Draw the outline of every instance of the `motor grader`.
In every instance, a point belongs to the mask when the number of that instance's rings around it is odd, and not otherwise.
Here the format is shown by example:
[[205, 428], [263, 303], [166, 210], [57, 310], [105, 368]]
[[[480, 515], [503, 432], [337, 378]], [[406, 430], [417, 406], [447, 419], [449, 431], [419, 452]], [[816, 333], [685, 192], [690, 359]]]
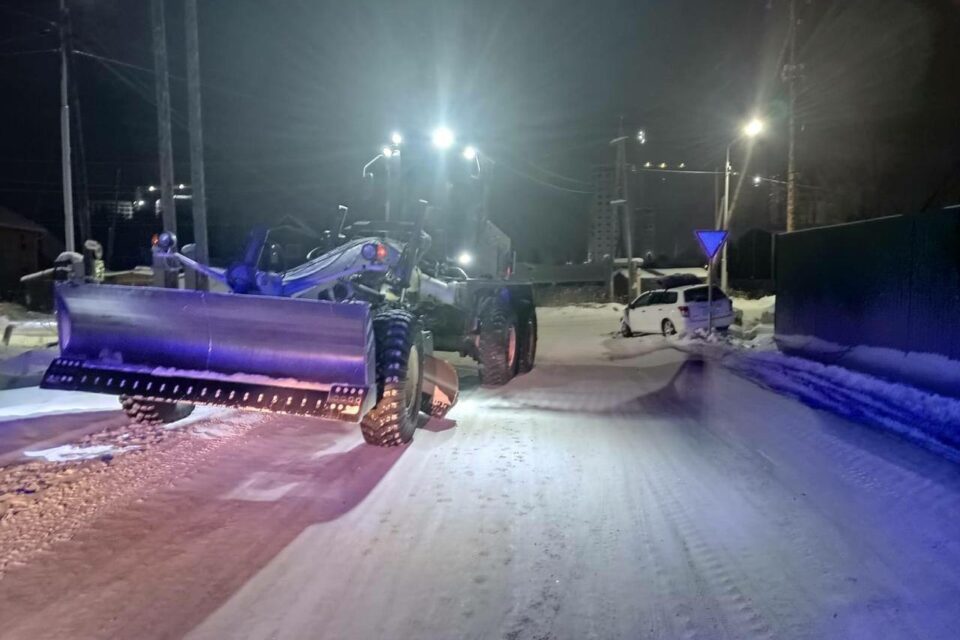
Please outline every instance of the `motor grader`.
[[[531, 286], [506, 280], [467, 277], [461, 270], [425, 260], [431, 237], [423, 230], [426, 208], [417, 221], [390, 225], [352, 225], [355, 233], [337, 234], [332, 246], [313, 251], [301, 265], [280, 271], [261, 268], [269, 230], [257, 229], [250, 234], [242, 256], [224, 269], [202, 264], [178, 250], [173, 234], [162, 234], [154, 248], [154, 274], [168, 286], [125, 286], [97, 284], [70, 267], [54, 288], [61, 354], [46, 371], [41, 387], [119, 395], [124, 411], [138, 421], [167, 422], [179, 418], [196, 403], [358, 422], [366, 442], [384, 447], [410, 442], [421, 412], [443, 417], [457, 400], [459, 385], [456, 369], [435, 354], [442, 349], [475, 359], [483, 385], [501, 385], [533, 368], [537, 345], [537, 321]], [[183, 288], [179, 274], [184, 269], [221, 284], [225, 293]]]

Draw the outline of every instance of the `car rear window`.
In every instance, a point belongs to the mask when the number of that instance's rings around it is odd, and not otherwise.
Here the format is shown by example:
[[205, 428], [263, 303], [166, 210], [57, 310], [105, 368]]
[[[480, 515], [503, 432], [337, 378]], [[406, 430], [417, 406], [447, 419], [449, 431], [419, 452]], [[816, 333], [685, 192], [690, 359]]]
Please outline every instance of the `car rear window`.
[[[685, 302], [708, 302], [708, 286], [689, 288], [684, 293]], [[721, 300], [727, 298], [719, 287], [713, 286], [713, 300]]]

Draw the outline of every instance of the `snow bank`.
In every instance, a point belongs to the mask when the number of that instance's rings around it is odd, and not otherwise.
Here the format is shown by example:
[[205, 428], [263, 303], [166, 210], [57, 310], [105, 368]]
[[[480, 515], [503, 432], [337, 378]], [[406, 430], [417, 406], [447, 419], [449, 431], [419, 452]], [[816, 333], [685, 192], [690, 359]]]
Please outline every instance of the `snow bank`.
[[853, 420], [879, 425], [919, 442], [950, 457], [960, 460], [960, 401], [899, 383], [893, 382], [841, 367], [789, 356], [777, 352], [741, 353], [726, 356], [722, 362], [731, 369], [745, 374], [770, 388], [795, 397], [815, 407], [825, 409]]
[[0, 420], [16, 418], [33, 417], [44, 415], [94, 411], [117, 410], [119, 406], [116, 396], [80, 392], [45, 390], [34, 387], [0, 390]]
[[939, 354], [916, 352], [906, 352], [888, 348], [863, 345], [847, 346], [834, 343], [811, 336], [782, 335], [776, 335], [776, 341], [782, 351], [794, 355], [798, 355], [827, 364], [836, 365], [929, 390], [939, 394], [960, 398], [960, 362]]
[[[735, 336], [714, 334], [710, 336], [699, 335], [677, 340], [678, 347], [720, 361], [724, 366], [777, 392], [794, 397], [809, 405], [861, 423], [877, 426], [906, 437], [952, 459], [960, 460], [960, 399], [918, 388], [903, 382], [886, 379], [834, 364], [829, 364], [779, 352], [772, 336], [762, 336], [748, 341]], [[859, 353], [875, 357], [879, 355], [864, 347]], [[917, 358], [929, 367], [937, 361]], [[829, 345], [820, 345], [830, 353], [835, 353]], [[884, 353], [883, 357], [899, 357]]]

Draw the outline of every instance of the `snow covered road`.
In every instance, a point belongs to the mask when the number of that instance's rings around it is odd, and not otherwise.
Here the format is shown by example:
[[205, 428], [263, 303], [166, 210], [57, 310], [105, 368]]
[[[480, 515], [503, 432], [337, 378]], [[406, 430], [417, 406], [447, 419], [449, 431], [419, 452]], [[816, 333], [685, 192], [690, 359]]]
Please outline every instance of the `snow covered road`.
[[674, 350], [660, 338], [611, 340], [616, 311], [603, 308], [542, 312], [540, 366], [502, 389], [469, 389], [447, 422], [431, 421], [402, 451], [364, 447], [355, 427], [306, 419], [271, 416], [196, 458], [198, 467], [170, 465], [151, 472], [151, 489], [103, 510], [68, 540], [8, 571], [0, 583], [0, 637], [7, 638], [786, 638], [960, 638], [960, 467], [895, 436], [838, 418], [770, 392], [709, 361]]

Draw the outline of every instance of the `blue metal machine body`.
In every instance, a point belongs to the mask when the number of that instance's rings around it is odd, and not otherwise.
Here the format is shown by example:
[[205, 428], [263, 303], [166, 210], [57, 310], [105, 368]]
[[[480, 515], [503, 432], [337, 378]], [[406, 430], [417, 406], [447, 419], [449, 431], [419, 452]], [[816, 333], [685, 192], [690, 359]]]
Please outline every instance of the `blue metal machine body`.
[[42, 387], [139, 396], [157, 400], [198, 402], [358, 421], [376, 398], [375, 355], [370, 305], [361, 301], [332, 302], [317, 298], [322, 292], [365, 270], [385, 274], [402, 262], [403, 251], [395, 245], [372, 237], [351, 241], [296, 268], [279, 274], [256, 269], [260, 251], [248, 249], [243, 259], [224, 271], [200, 264], [180, 254], [174, 254], [181, 263], [228, 285], [235, 294], [149, 287], [131, 287], [68, 282], [57, 285], [56, 298], [61, 354], [45, 374]]

